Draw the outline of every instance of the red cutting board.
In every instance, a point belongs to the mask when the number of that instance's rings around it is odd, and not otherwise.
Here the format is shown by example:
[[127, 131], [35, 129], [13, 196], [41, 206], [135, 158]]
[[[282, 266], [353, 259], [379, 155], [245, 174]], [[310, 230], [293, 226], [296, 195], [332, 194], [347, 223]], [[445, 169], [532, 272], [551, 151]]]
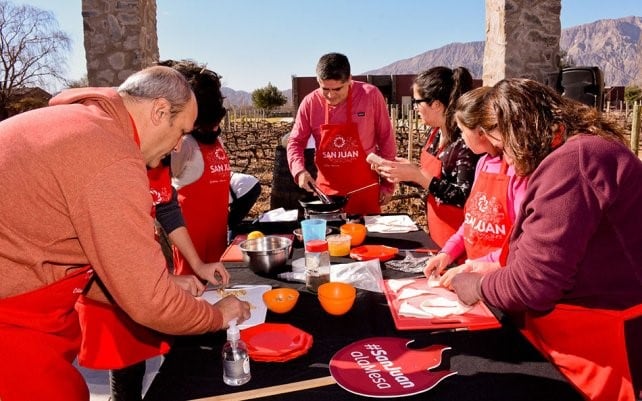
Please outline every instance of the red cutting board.
[[[501, 324], [494, 315], [483, 302], [479, 302], [469, 311], [463, 314], [444, 317], [430, 318], [403, 316], [399, 314], [399, 308], [402, 302], [397, 299], [400, 291], [396, 292], [391, 289], [389, 285], [389, 280], [383, 280], [384, 291], [395, 325], [398, 330], [433, 330], [446, 329], [481, 330], [499, 328]], [[428, 278], [416, 278], [413, 283], [403, 287], [406, 288], [424, 288], [428, 287]]]
[[247, 234], [238, 234], [233, 240], [224, 252], [221, 257], [220, 262], [239, 262], [243, 261], [243, 255], [241, 250], [238, 245], [247, 238]]

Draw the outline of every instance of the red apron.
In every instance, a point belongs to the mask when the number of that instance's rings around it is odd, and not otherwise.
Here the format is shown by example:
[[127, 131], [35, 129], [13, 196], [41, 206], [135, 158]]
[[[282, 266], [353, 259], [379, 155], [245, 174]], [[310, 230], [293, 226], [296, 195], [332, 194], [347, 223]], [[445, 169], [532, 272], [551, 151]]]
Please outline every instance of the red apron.
[[[204, 170], [202, 176], [195, 182], [185, 186], [179, 190], [179, 201], [186, 225], [197, 253], [205, 263], [218, 262], [227, 245], [227, 226], [231, 172], [229, 159], [220, 141], [219, 139], [213, 144], [198, 144], [204, 160]], [[174, 247], [174, 274], [194, 274], [192, 268], [179, 251]]]
[[[120, 369], [168, 352], [170, 348], [169, 337], [136, 323], [117, 305], [100, 302], [81, 296], [75, 306], [82, 330], [82, 340], [77, 362], [82, 366], [94, 369]], [[171, 198], [171, 189], [169, 168], [161, 165], [147, 171], [150, 182], [150, 192], [152, 196], [154, 206]], [[140, 146], [136, 128], [132, 121], [136, 143]], [[150, 210], [153, 217], [155, 214], [155, 206]]]
[[629, 367], [624, 328], [625, 321], [642, 316], [642, 304], [621, 311], [579, 307], [574, 305], [558, 304], [551, 312], [543, 316], [526, 315], [522, 332], [533, 345], [551, 360], [564, 376], [588, 399], [594, 401], [635, 401], [638, 395], [634, 393], [631, 372]]
[[[525, 314], [522, 334], [544, 355], [554, 364], [557, 368], [589, 401], [635, 401], [641, 396], [634, 391], [624, 328], [626, 321], [642, 317], [642, 304], [620, 311], [589, 308], [566, 304], [557, 304], [553, 310], [545, 315]], [[508, 254], [508, 245], [509, 241], [505, 241], [500, 258], [501, 265], [505, 267]], [[642, 372], [637, 372], [637, 381], [641, 380]]]
[[491, 252], [501, 248], [510, 232], [513, 223], [509, 214], [508, 195], [509, 177], [506, 173], [508, 166], [503, 160], [499, 173], [490, 173], [482, 170], [476, 179], [464, 208], [465, 213], [464, 226], [464, 241], [467, 257], [472, 260], [485, 256]]
[[76, 304], [76, 309], [78, 313], [83, 333], [81, 347], [78, 356], [78, 363], [82, 366], [94, 369], [120, 369], [157, 356], [167, 353], [170, 349], [169, 337], [141, 325], [133, 320], [117, 305], [104, 303], [81, 296]]
[[[325, 101], [325, 124], [320, 125], [320, 133], [321, 137], [315, 155], [315, 163], [318, 169], [318, 173], [316, 181], [320, 189], [330, 195], [343, 195], [351, 191], [367, 185], [379, 182], [379, 177], [366, 160], [366, 155], [360, 140], [357, 123], [352, 122], [351, 105], [352, 107], [351, 90], [347, 99], [347, 122], [343, 124], [329, 124], [329, 106]], [[345, 207], [345, 212], [349, 214], [381, 214], [379, 199], [380, 188], [378, 184], [373, 187], [351, 194]]]
[[[458, 229], [464, 219], [464, 212], [463, 208], [442, 203], [435, 198], [432, 194], [428, 194], [427, 199], [427, 218], [429, 235], [439, 247], [443, 247], [447, 241]], [[442, 164], [441, 160], [429, 153], [428, 148], [433, 141], [439, 128], [434, 128], [431, 133], [429, 138], [421, 152], [420, 162], [421, 170], [438, 179], [441, 179]], [[437, 155], [443, 150], [439, 149]]]
[[170, 201], [172, 196], [171, 175], [169, 166], [160, 165], [157, 167], [147, 170], [147, 173], [150, 185], [150, 193], [152, 197], [153, 206], [152, 211], [152, 216], [155, 217], [156, 213], [155, 206], [161, 203], [166, 203]]
[[74, 304], [91, 278], [93, 272], [88, 266], [56, 282], [33, 291], [0, 300], [0, 398], [4, 401], [41, 400], [60, 401], [89, 401], [89, 392], [83, 377], [72, 364], [77, 354], [81, 335], [77, 316], [74, 310]]

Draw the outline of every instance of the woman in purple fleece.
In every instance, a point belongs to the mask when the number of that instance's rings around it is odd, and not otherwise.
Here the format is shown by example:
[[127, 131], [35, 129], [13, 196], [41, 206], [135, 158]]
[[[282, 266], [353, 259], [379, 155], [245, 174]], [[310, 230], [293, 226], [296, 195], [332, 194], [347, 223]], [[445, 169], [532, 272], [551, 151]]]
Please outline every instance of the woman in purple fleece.
[[505, 267], [483, 276], [477, 273], [461, 273], [453, 279], [452, 286], [462, 301], [470, 305], [481, 300], [519, 318], [522, 332], [589, 400], [636, 400], [642, 387], [642, 278], [642, 161], [625, 146], [623, 128], [601, 115], [598, 110], [561, 96], [545, 85], [527, 79], [506, 79], [494, 85], [483, 109], [486, 133], [495, 130], [499, 135], [490, 139], [514, 165], [517, 174], [531, 177], [511, 238]]

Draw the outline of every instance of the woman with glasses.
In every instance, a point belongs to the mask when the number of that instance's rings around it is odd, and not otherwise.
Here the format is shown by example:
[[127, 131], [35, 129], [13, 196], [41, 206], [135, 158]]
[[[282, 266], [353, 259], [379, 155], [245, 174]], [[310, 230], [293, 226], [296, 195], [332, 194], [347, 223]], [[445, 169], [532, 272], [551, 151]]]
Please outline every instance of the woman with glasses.
[[[460, 273], [453, 278], [452, 285], [460, 299], [469, 305], [481, 300], [511, 315], [534, 346], [550, 359], [588, 400], [635, 400], [640, 398], [642, 383], [642, 238], [639, 231], [642, 217], [642, 162], [626, 145], [624, 128], [594, 108], [564, 97], [545, 85], [528, 79], [506, 79], [496, 84], [486, 98], [482, 119], [495, 122], [499, 136], [492, 140], [514, 166], [517, 174], [530, 177], [527, 190], [509, 242], [508, 256], [504, 267], [484, 275], [472, 272]], [[483, 129], [493, 128], [482, 124]]]
[[425, 125], [431, 127], [426, 143], [422, 149], [419, 166], [403, 158], [397, 158], [393, 161], [385, 161], [376, 167], [379, 174], [394, 183], [405, 182], [413, 184], [426, 190], [426, 195], [428, 231], [431, 237], [441, 248], [458, 229], [464, 218], [463, 207], [469, 194], [474, 177], [476, 163], [479, 157], [466, 146], [454, 117], [454, 110], [457, 99], [464, 93], [472, 89], [472, 76], [466, 68], [459, 67], [452, 70], [446, 67], [434, 67], [418, 75], [413, 82], [413, 106]]
[[[464, 94], [458, 99], [455, 111], [455, 118], [462, 133], [462, 137], [470, 150], [476, 154], [483, 154], [477, 164], [474, 183], [464, 209], [466, 218], [455, 234], [447, 242], [439, 253], [428, 261], [424, 273], [429, 278], [433, 272], [441, 274], [448, 265], [459, 258], [465, 252], [468, 258], [464, 264], [448, 269], [439, 280], [443, 286], [449, 287], [452, 279], [458, 273], [469, 271], [484, 273], [498, 269], [502, 248], [508, 237], [519, 210], [527, 185], [527, 177], [516, 175], [514, 166], [510, 165], [500, 150], [493, 144], [494, 138], [499, 137], [495, 121], [484, 120], [481, 113], [486, 95], [490, 91], [491, 87], [479, 87]], [[482, 125], [493, 128], [488, 130], [482, 129]]]

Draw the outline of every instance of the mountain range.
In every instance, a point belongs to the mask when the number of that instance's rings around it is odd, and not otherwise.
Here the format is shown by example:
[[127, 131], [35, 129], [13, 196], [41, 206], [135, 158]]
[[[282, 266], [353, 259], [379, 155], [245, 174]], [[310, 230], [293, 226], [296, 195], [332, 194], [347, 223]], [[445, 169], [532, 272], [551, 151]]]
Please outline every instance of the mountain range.
[[[603, 73], [605, 86], [627, 86], [633, 84], [642, 85], [642, 16], [630, 16], [617, 19], [605, 19], [564, 29], [561, 33], [560, 47], [566, 54], [566, 60], [574, 66], [599, 66]], [[387, 75], [416, 74], [432, 66], [442, 65], [452, 67], [463, 66], [469, 69], [473, 77], [481, 79], [484, 48], [484, 40], [464, 43], [452, 43], [434, 50], [430, 50], [410, 58], [397, 61], [388, 65], [355, 75]], [[251, 94], [244, 91], [235, 91], [229, 88], [223, 88], [223, 93], [229, 106], [251, 105]], [[291, 103], [291, 88], [282, 92]]]

